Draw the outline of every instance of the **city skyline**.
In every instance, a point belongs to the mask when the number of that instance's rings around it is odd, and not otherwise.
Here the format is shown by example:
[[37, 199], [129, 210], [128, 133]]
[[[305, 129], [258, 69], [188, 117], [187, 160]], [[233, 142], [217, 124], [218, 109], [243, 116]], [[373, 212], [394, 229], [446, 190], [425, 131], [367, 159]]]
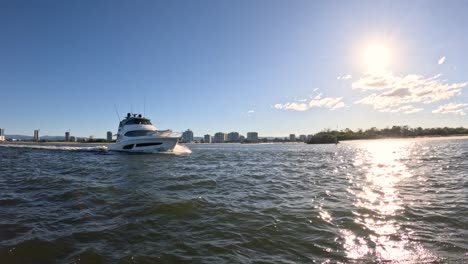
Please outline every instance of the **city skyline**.
[[[260, 138], [275, 138], [271, 136], [258, 136], [258, 132], [248, 132], [244, 135], [236, 131], [229, 132], [216, 132], [212, 135], [218, 134], [222, 134], [226, 138], [226, 142], [239, 142], [246, 139], [247, 140], [256, 141]], [[71, 131], [65, 131], [65, 136], [55, 135], [40, 135], [40, 128], [33, 131], [34, 135], [32, 136], [25, 134], [11, 134], [5, 135], [11, 138], [13, 136], [31, 137], [34, 140], [39, 140], [43, 137], [47, 137], [58, 138], [63, 137], [63, 141], [72, 141], [71, 138], [76, 139], [77, 137], [71, 134]], [[199, 135], [195, 135], [191, 129], [187, 129], [182, 133], [180, 142], [187, 143], [195, 141], [195, 138], [200, 139], [206, 141], [211, 141], [212, 136], [211, 134]], [[111, 131], [107, 131], [104, 136], [97, 136], [93, 135], [81, 137], [78, 137], [82, 139], [91, 138], [100, 139], [104, 139], [108, 142], [112, 141], [114, 137], [113, 133]], [[0, 136], [4, 136], [5, 129], [0, 127]], [[277, 138], [287, 138], [287, 136], [278, 136]], [[208, 136], [209, 140], [205, 140]], [[301, 136], [307, 136], [308, 135], [300, 135]], [[307, 134], [310, 136], [313, 134]]]
[[31, 135], [35, 129], [40, 129], [42, 135], [62, 135], [69, 130], [77, 137], [104, 136], [107, 131], [117, 132], [117, 111], [120, 119], [128, 112], [143, 113], [159, 128], [182, 132], [189, 126], [198, 137], [220, 131], [237, 131], [245, 136], [250, 130], [269, 137], [284, 137], [290, 134], [313, 134], [325, 129], [351, 129], [405, 125], [413, 127], [468, 127], [467, 56], [464, 50], [468, 43], [466, 31], [468, 5], [461, 1], [379, 1], [318, 2], [298, 1], [176, 2], [143, 1], [139, 2], [113, 2], [107, 1], [67, 3], [55, 1], [1, 3], [0, 26], [3, 40], [0, 45], [0, 87], [1, 99], [0, 126], [9, 134]]

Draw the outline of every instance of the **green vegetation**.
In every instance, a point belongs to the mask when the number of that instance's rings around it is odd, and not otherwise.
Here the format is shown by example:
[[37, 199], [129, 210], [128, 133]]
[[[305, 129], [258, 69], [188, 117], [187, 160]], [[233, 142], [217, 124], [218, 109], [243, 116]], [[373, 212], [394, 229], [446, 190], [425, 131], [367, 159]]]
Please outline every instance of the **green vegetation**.
[[339, 141], [337, 136], [332, 134], [320, 134], [324, 132], [321, 132], [311, 137], [306, 143], [311, 144], [337, 144]]
[[349, 140], [370, 139], [393, 138], [409, 138], [414, 137], [437, 136], [464, 135], [468, 135], [468, 129], [463, 127], [453, 128], [446, 127], [440, 128], [423, 128], [419, 127], [415, 128], [411, 128], [407, 126], [393, 126], [390, 128], [378, 129], [374, 127], [366, 130], [359, 129], [355, 131], [347, 128], [339, 131], [335, 130], [325, 130], [314, 135], [308, 143], [313, 144], [319, 144], [320, 140], [322, 140], [326, 143], [336, 143], [334, 142], [325, 142], [328, 140], [336, 138], [339, 141]]

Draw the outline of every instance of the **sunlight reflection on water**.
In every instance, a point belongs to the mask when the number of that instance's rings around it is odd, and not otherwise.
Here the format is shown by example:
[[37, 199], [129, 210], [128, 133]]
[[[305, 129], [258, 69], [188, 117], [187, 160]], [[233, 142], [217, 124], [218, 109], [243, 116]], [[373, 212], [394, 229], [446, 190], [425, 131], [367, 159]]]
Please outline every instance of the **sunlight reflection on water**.
[[[83, 258], [111, 263], [127, 263], [132, 259], [141, 263], [374, 263], [467, 263], [468, 183], [468, 140], [420, 141], [412, 140], [352, 142], [335, 145], [279, 144], [270, 145], [228, 144], [190, 144], [191, 155], [130, 155], [97, 150], [53, 148], [0, 147], [0, 215], [0, 263], [58, 263], [87, 262]], [[88, 144], [76, 144], [80, 149]]]
[[366, 229], [367, 236], [361, 236], [345, 229], [341, 230], [344, 240], [344, 246], [348, 259], [360, 259], [373, 256], [377, 258], [376, 260], [404, 262], [411, 262], [419, 260], [429, 260], [434, 258], [421, 245], [410, 241], [411, 230], [404, 230], [397, 219], [404, 209], [404, 202], [399, 194], [398, 185], [400, 181], [410, 180], [414, 173], [400, 160], [408, 158], [411, 154], [411, 149], [413, 142], [407, 141], [399, 142], [371, 142], [363, 144], [357, 153], [354, 165], [362, 168], [362, 175], [350, 175], [350, 184], [360, 179], [361, 184], [356, 184], [348, 191], [355, 196], [355, 205], [357, 210], [353, 212], [355, 222]]

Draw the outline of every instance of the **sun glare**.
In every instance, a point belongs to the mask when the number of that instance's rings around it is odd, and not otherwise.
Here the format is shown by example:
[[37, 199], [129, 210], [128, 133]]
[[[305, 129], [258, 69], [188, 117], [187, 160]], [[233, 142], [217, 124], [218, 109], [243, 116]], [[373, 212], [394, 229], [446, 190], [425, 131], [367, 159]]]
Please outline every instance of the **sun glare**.
[[389, 50], [386, 46], [379, 44], [373, 44], [369, 46], [365, 49], [364, 56], [364, 63], [366, 67], [369, 72], [381, 72], [386, 70], [389, 66], [391, 59], [391, 55]]

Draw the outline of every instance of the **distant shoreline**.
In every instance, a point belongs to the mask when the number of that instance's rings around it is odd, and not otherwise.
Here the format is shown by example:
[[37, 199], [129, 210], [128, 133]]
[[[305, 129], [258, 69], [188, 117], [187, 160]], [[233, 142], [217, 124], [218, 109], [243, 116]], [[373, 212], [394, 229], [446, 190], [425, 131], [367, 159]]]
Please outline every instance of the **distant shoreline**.
[[[448, 135], [446, 136], [427, 136], [405, 137], [390, 137], [362, 139], [356, 139], [340, 140], [339, 143], [344, 144], [349, 144], [362, 142], [385, 141], [430, 141], [443, 140], [464, 139], [468, 139], [468, 135]], [[100, 145], [105, 145], [115, 143], [113, 142], [75, 142], [53, 141], [0, 141], [0, 144], [48, 144], [71, 145], [77, 144]], [[231, 142], [229, 143], [181, 143], [184, 144], [195, 144], [208, 145], [215, 144], [219, 145], [232, 144], [248, 145], [271, 144], [301, 144], [304, 142], [270, 142], [248, 143], [237, 143]]]
[[449, 135], [445, 136], [428, 136], [406, 137], [387, 137], [385, 138], [367, 139], [343, 140], [338, 143], [345, 143], [343, 144], [358, 142], [379, 141], [379, 140], [386, 141], [412, 141], [410, 140], [419, 141], [428, 141], [443, 140], [464, 139], [468, 139], [468, 135]]

